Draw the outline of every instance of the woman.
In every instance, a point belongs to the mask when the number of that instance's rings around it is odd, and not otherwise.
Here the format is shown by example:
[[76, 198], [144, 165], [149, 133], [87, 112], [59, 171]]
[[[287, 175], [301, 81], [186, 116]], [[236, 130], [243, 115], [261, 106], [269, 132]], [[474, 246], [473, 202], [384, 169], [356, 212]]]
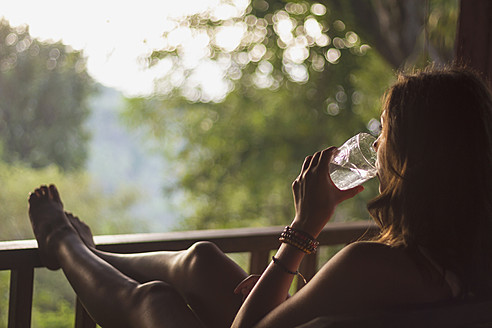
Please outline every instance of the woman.
[[29, 213], [43, 262], [50, 269], [61, 268], [89, 313], [104, 327], [290, 327], [302, 324], [320, 316], [331, 316], [389, 309], [414, 304], [431, 304], [456, 298], [489, 297], [492, 293], [492, 132], [492, 100], [487, 88], [474, 74], [462, 69], [447, 69], [422, 72], [400, 77], [397, 83], [388, 91], [382, 114], [382, 132], [376, 143], [381, 194], [369, 204], [370, 213], [381, 228], [381, 234], [376, 241], [354, 243], [346, 247], [323, 266], [307, 285], [292, 297], [288, 297], [288, 291], [299, 265], [305, 254], [315, 251], [317, 237], [334, 212], [336, 205], [362, 191], [361, 186], [345, 191], [338, 190], [329, 179], [328, 165], [335, 149], [331, 148], [307, 157], [293, 186], [296, 214], [294, 220], [281, 236], [282, 243], [271, 263], [256, 282], [211, 243], [201, 242], [184, 251], [126, 255], [106, 253], [95, 249], [89, 228], [76, 218], [64, 211], [58, 192], [54, 186], [42, 186], [31, 193]]

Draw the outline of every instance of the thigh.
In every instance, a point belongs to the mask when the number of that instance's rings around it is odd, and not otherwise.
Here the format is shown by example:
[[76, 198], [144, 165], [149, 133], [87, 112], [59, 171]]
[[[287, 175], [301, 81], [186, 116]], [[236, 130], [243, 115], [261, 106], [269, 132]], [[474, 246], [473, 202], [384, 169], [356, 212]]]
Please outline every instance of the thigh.
[[162, 281], [169, 284], [178, 291], [200, 319], [209, 327], [229, 327], [241, 305], [242, 297], [233, 293], [235, 288], [248, 274], [214, 244], [209, 242], [198, 242], [185, 251], [165, 251], [136, 254], [116, 254], [97, 251], [98, 255], [125, 274], [142, 283], [153, 281]]
[[247, 277], [247, 273], [238, 265], [219, 249], [215, 244], [208, 242], [200, 242], [195, 244], [177, 258], [174, 264], [173, 270], [175, 287], [182, 293], [184, 298], [193, 310], [204, 323], [210, 327], [230, 327], [231, 324], [242, 303], [242, 296], [234, 294], [234, 289], [241, 281]]

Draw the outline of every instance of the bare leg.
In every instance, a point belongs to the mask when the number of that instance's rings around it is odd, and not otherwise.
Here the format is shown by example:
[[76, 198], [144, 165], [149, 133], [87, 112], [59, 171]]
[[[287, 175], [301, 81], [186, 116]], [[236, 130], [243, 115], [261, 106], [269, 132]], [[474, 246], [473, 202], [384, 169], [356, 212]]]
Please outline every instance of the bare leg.
[[162, 282], [152, 282], [141, 284], [125, 275], [90, 251], [84, 243], [64, 212], [57, 190], [54, 186], [43, 186], [31, 193], [29, 200], [29, 214], [38, 243], [43, 262], [53, 269], [61, 267], [72, 286], [89, 312], [100, 325], [108, 327], [201, 327], [199, 321], [180, 296], [171, 286]]
[[154, 252], [145, 254], [127, 255], [115, 254], [98, 251], [96, 253], [100, 257], [120, 270], [142, 282], [157, 280], [166, 282], [173, 286], [183, 297], [202, 321], [209, 327], [229, 327], [241, 305], [241, 296], [234, 294], [234, 289], [247, 275], [244, 271], [218, 249], [214, 244], [206, 242], [200, 242], [183, 252]]
[[72, 224], [79, 233], [86, 244], [92, 249], [94, 253], [126, 275], [142, 283], [158, 280], [168, 283], [174, 287], [183, 297], [200, 319], [209, 327], [229, 327], [241, 305], [241, 296], [233, 294], [234, 288], [248, 275], [242, 269], [213, 244], [208, 242], [197, 243], [187, 250], [175, 252], [167, 251], [136, 254], [118, 254], [103, 252], [95, 249], [90, 228], [77, 218], [69, 215]]

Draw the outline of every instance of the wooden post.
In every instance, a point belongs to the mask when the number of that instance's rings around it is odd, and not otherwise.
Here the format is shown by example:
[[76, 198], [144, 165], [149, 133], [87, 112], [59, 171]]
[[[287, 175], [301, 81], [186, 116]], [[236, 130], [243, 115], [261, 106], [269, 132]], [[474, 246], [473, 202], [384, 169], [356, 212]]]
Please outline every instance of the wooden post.
[[263, 250], [259, 251], [253, 251], [251, 252], [250, 263], [250, 274], [260, 274], [264, 271], [267, 266], [269, 262], [269, 257], [270, 251], [268, 250]]
[[486, 80], [488, 80], [490, 89], [492, 90], [492, 1], [488, 0], [461, 0], [457, 35], [456, 42], [456, 59], [459, 64], [465, 64], [470, 67], [481, 73]]
[[[316, 273], [317, 271], [317, 254], [309, 254], [311, 255], [306, 255], [302, 261], [299, 268], [299, 272], [303, 275], [305, 279], [309, 282]], [[304, 286], [304, 282], [298, 276], [297, 285], [297, 290], [299, 290]]]
[[79, 299], [77, 296], [76, 303], [75, 324], [75, 328], [95, 328], [96, 324], [89, 315], [86, 311]]
[[29, 328], [31, 325], [31, 316], [33, 289], [34, 268], [30, 267], [25, 268], [17, 268], [11, 270], [10, 285], [9, 310], [8, 321], [8, 328]]

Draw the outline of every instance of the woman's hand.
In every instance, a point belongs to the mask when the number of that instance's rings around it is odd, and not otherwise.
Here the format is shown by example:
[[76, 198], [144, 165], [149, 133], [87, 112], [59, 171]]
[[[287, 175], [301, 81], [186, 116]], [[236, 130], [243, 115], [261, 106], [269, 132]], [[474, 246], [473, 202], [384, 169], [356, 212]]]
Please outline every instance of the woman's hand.
[[254, 274], [250, 275], [242, 281], [237, 285], [233, 293], [238, 295], [241, 293], [242, 297], [243, 302], [247, 297], [262, 275]]
[[329, 175], [329, 164], [333, 155], [336, 151], [336, 147], [331, 147], [306, 158], [304, 162], [300, 173], [292, 185], [293, 190], [296, 214], [292, 227], [297, 228], [310, 234], [316, 238], [333, 214], [336, 205], [345, 200], [353, 197], [364, 189], [361, 185], [347, 190], [339, 190], [333, 183]]

